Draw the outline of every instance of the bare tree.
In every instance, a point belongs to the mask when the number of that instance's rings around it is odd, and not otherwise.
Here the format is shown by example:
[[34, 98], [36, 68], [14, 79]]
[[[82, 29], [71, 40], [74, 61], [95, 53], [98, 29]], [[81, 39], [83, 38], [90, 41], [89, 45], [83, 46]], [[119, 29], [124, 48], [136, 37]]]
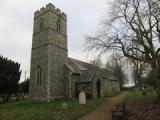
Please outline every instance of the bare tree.
[[90, 61], [89, 63], [97, 67], [98, 68], [102, 68], [103, 66], [102, 67], [102, 62], [100, 58], [101, 57], [99, 57], [95, 59]]
[[93, 50], [100, 51], [100, 54], [103, 54], [110, 50], [122, 51], [124, 56], [130, 58], [130, 59], [140, 61], [145, 63], [149, 63], [151, 66], [155, 77], [157, 94], [158, 99], [160, 100], [160, 73], [160, 60], [160, 1], [158, 0], [113, 0], [115, 1], [111, 4], [112, 8], [110, 13], [110, 19], [105, 21], [104, 24], [105, 25], [103, 31], [98, 35], [94, 37], [90, 36], [87, 37], [87, 47], [89, 50]]
[[118, 78], [120, 84], [121, 90], [125, 82], [124, 79], [124, 74], [123, 69], [124, 63], [124, 59], [121, 58], [123, 58], [119, 53], [115, 52], [110, 56], [110, 58], [106, 65], [106, 70], [111, 72], [114, 76]]
[[134, 73], [134, 77], [133, 75], [135, 81], [135, 85], [141, 89], [142, 87], [143, 89], [144, 83], [146, 81], [142, 81], [145, 80], [142, 78], [146, 77], [143, 75], [148, 72], [147, 69], [148, 66], [149, 68], [148, 64], [145, 63], [140, 61], [135, 60], [133, 61], [132, 61], [134, 65], [133, 69]]

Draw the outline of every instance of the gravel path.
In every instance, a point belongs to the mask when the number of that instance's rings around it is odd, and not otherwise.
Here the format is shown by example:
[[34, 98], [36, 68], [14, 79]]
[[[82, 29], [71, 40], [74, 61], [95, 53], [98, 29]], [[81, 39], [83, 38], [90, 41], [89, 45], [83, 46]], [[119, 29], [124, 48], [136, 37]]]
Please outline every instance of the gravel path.
[[110, 98], [107, 98], [104, 102], [104, 103], [88, 113], [88, 114], [79, 119], [80, 120], [112, 120], [111, 115], [111, 110], [114, 110], [115, 109], [115, 105], [121, 102], [122, 98], [128, 93], [126, 92], [123, 93], [118, 96]]

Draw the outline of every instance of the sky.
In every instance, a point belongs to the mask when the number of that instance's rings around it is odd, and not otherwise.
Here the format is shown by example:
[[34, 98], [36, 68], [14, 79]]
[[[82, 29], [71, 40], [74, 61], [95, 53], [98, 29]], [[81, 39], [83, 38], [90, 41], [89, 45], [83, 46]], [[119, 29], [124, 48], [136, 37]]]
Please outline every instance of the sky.
[[109, 3], [109, 0], [1, 0], [0, 3], [0, 16], [1, 14], [0, 21], [0, 55], [4, 56], [15, 61], [20, 63], [22, 72], [21, 77], [21, 81], [23, 81], [25, 77], [24, 73], [27, 71], [27, 75], [29, 78], [30, 72], [30, 65], [31, 49], [33, 29], [33, 16], [34, 12], [49, 3], [55, 4], [54, 5], [58, 8], [59, 8], [67, 14], [68, 20], [68, 43], [69, 57], [70, 57], [88, 62], [90, 60], [86, 55], [84, 52], [85, 37], [83, 36], [87, 35], [91, 35], [95, 34], [100, 27], [98, 26], [100, 26], [104, 16], [107, 16], [108, 7]]

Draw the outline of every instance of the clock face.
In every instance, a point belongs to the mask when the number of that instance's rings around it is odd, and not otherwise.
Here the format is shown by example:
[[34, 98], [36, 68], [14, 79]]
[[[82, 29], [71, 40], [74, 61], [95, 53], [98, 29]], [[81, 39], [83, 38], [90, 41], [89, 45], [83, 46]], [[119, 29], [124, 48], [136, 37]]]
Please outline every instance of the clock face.
[[63, 39], [62, 40], [62, 35], [58, 34], [56, 38], [56, 45], [60, 47], [62, 47], [62, 43]]

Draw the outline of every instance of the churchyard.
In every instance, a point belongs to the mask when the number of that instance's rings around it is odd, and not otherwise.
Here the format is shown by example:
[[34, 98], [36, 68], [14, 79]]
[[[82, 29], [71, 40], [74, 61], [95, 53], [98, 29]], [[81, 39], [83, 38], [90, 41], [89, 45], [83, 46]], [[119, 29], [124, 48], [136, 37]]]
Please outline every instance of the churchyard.
[[[21, 71], [20, 66], [21, 64], [13, 61], [2, 56], [0, 56], [0, 120], [160, 120], [160, 48], [160, 27], [159, 25], [160, 21], [159, 10], [160, 12], [159, 0], [133, 0], [133, 2], [121, 0], [114, 0], [113, 4], [110, 5], [112, 14], [108, 16], [102, 33], [95, 35], [87, 35], [85, 45], [86, 50], [92, 53], [98, 52], [98, 59], [90, 63], [85, 62], [68, 56], [68, 49], [67, 14], [54, 6], [52, 2], [34, 12], [33, 29], [30, 70], [30, 76], [25, 84], [20, 83]], [[101, 61], [99, 58], [102, 54], [108, 55], [108, 52], [113, 54], [105, 65], [101, 65]], [[124, 87], [128, 87], [132, 86], [134, 87], [123, 91]], [[26, 93], [28, 99], [24, 98]]]
[[[115, 106], [117, 103], [115, 101], [117, 98], [115, 96], [119, 97], [120, 96], [116, 93], [111, 93], [107, 96], [111, 96], [109, 97], [104, 98], [88, 99], [86, 100], [86, 104], [84, 104], [80, 105], [78, 99], [65, 99], [57, 100], [49, 102], [44, 101], [46, 102], [35, 101], [37, 102], [30, 101], [24, 100], [26, 101], [17, 101], [9, 102], [4, 104], [0, 104], [0, 116], [1, 120], [77, 120], [82, 117], [88, 114], [91, 114], [91, 116], [99, 116], [97, 114], [101, 114], [102, 118], [102, 119], [106, 117], [111, 117], [111, 110], [114, 109], [110, 106], [108, 106], [108, 105], [109, 104], [113, 106]], [[125, 102], [130, 104], [127, 105], [132, 106], [133, 106], [133, 101], [141, 99], [145, 97], [147, 97], [141, 94], [143, 93], [140, 91], [136, 91], [132, 90], [130, 91], [121, 99]], [[109, 109], [110, 111], [109, 113], [102, 111], [103, 109], [99, 109], [99, 107], [102, 108]], [[97, 109], [99, 112], [96, 114], [93, 111]], [[146, 96], [152, 96], [152, 94], [149, 94]], [[124, 93], [124, 91], [120, 93], [120, 95]], [[112, 102], [112, 103], [109, 102], [110, 98]], [[104, 112], [104, 117], [103, 116], [102, 112], [103, 114]], [[106, 104], [107, 106], [109, 107], [106, 107]]]
[[[104, 100], [104, 98], [96, 98], [98, 99], [93, 99], [87, 100], [87, 104], [83, 105], [79, 105], [79, 103], [78, 99], [57, 100], [48, 103], [46, 102], [37, 102], [25, 101], [11, 102], [4, 104], [0, 104], [0, 120], [75, 120], [79, 118], [83, 115], [87, 113], [92, 109], [101, 104]], [[67, 107], [66, 109], [63, 105], [64, 101], [67, 105]]]
[[[159, 104], [155, 104], [154, 102], [155, 92], [151, 90], [151, 91], [146, 90], [146, 94], [144, 95], [142, 91], [136, 89], [132, 89], [130, 90], [124, 91], [119, 94], [115, 93], [110, 93], [103, 98], [90, 99], [86, 99], [86, 104], [84, 103], [83, 105], [84, 100], [74, 99], [61, 99], [48, 102], [44, 101], [45, 102], [39, 101], [30, 101], [26, 100], [22, 101], [11, 101], [7, 103], [2, 104], [1, 102], [0, 107], [0, 120], [79, 120], [77, 119], [83, 120], [87, 118], [95, 120], [100, 117], [101, 120], [109, 120], [112, 118], [111, 111], [115, 109], [115, 107], [119, 102], [123, 103], [124, 101], [126, 104], [126, 115], [125, 113], [126, 118], [130, 120], [134, 120], [144, 118], [149, 118], [145, 120], [153, 120], [154, 117], [158, 118], [159, 116]], [[82, 102], [82, 104], [79, 103]]]

